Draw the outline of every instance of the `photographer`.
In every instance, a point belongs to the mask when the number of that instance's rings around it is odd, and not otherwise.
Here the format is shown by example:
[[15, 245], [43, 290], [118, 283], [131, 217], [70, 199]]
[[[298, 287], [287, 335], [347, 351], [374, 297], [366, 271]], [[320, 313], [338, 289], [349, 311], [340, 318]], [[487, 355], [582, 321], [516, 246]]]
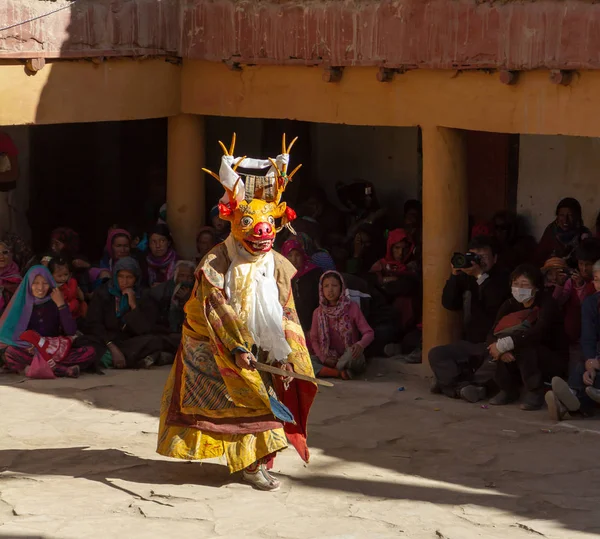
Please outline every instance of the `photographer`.
[[[500, 307], [510, 294], [509, 273], [496, 266], [497, 256], [495, 239], [485, 236], [478, 236], [471, 240], [467, 255], [453, 256], [452, 273], [445, 285], [442, 297], [442, 304], [447, 310], [464, 312], [464, 336], [462, 341], [436, 347], [429, 352], [429, 362], [435, 377], [435, 384], [432, 388], [432, 392], [440, 392], [452, 398], [462, 398], [470, 402], [476, 402], [485, 397], [486, 389], [482, 386], [494, 377], [493, 369], [484, 368], [475, 376], [476, 371], [482, 366], [488, 354], [485, 342]], [[481, 385], [473, 385], [474, 380]]]

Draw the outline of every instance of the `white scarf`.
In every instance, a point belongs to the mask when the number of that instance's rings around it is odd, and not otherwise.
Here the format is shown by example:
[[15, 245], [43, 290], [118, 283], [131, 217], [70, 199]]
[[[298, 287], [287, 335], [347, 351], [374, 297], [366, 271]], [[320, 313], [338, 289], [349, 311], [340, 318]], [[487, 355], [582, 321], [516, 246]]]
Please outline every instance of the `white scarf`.
[[274, 256], [271, 251], [265, 254], [254, 255], [249, 252], [230, 234], [224, 242], [231, 262], [225, 277], [225, 290], [229, 303], [236, 313], [246, 325], [252, 336], [256, 345], [262, 350], [269, 352], [269, 359], [285, 362], [292, 351], [285, 338], [283, 327], [283, 309], [279, 301], [279, 294], [275, 276]]

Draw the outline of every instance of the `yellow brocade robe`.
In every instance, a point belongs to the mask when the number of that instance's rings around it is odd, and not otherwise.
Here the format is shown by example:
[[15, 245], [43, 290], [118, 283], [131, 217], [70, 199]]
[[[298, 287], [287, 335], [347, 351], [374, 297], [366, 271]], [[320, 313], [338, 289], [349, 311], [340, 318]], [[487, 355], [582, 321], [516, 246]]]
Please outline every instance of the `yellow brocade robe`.
[[[304, 460], [308, 461], [308, 450], [306, 444], [306, 425], [308, 413], [316, 392], [315, 384], [294, 380], [288, 391], [283, 392], [280, 382], [273, 381], [278, 397], [293, 413], [296, 424], [284, 424], [273, 416], [268, 391], [259, 372], [237, 368], [232, 351], [238, 348], [250, 350], [254, 344], [251, 336], [227, 300], [223, 291], [225, 275], [230, 264], [225, 246], [221, 243], [211, 251], [200, 264], [197, 271], [195, 288], [185, 308], [186, 318], [182, 334], [182, 341], [165, 387], [162, 400], [157, 450], [161, 455], [184, 459], [206, 459], [225, 455], [231, 473], [240, 470], [262, 458], [286, 448], [289, 439]], [[283, 328], [286, 339], [292, 350], [288, 360], [298, 373], [314, 376], [303, 333], [296, 314], [290, 281], [296, 271], [287, 260], [275, 252], [275, 277], [283, 310]]]

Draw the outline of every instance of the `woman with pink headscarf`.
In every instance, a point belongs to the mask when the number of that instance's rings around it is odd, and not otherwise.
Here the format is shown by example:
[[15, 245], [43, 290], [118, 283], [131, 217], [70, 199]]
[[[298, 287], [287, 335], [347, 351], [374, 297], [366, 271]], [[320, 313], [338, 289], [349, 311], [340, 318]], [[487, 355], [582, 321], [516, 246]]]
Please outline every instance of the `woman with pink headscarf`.
[[98, 267], [94, 267], [90, 269], [90, 279], [93, 283], [92, 288], [96, 289], [102, 282], [111, 277], [113, 268], [116, 262], [120, 259], [130, 256], [131, 248], [131, 235], [127, 230], [119, 228], [109, 229], [105, 246], [105, 254]]

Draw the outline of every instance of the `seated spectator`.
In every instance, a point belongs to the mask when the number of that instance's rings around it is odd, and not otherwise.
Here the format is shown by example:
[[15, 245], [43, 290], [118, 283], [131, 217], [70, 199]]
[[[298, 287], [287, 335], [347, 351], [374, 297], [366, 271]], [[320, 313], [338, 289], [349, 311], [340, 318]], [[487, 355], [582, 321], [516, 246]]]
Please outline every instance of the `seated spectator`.
[[167, 363], [173, 359], [172, 353], [162, 354], [164, 348], [169, 348], [169, 340], [164, 335], [152, 333], [158, 318], [156, 304], [149, 298], [141, 298], [139, 283], [141, 275], [139, 264], [130, 256], [118, 260], [114, 266], [112, 279], [101, 286], [95, 293], [89, 307], [86, 322], [86, 334], [96, 347], [104, 365], [119, 368], [144, 368]]
[[576, 268], [575, 251], [581, 240], [591, 236], [591, 232], [583, 225], [582, 211], [580, 203], [575, 198], [566, 198], [560, 201], [556, 209], [556, 218], [554, 222], [548, 225], [538, 245], [535, 258], [537, 265], [541, 267], [550, 257], [556, 256], [565, 259], [570, 267]]
[[112, 270], [117, 261], [123, 258], [130, 256], [131, 250], [131, 237], [127, 230], [119, 228], [110, 228], [108, 234], [103, 257], [98, 267], [92, 267], [89, 271], [89, 278], [91, 282], [88, 293], [91, 293], [112, 276]]
[[385, 227], [383, 220], [386, 214], [386, 209], [381, 207], [378, 201], [374, 185], [370, 182], [361, 180], [357, 180], [348, 185], [338, 184], [336, 187], [338, 198], [349, 211], [347, 215], [347, 228], [346, 243], [351, 242], [362, 225], [369, 224], [373, 226], [377, 236], [382, 235]]
[[58, 256], [51, 259], [48, 265], [48, 268], [56, 284], [61, 292], [73, 318], [77, 320], [85, 317], [87, 312], [87, 306], [83, 293], [79, 287], [75, 278], [73, 278], [70, 260], [62, 256]]
[[22, 280], [17, 264], [14, 261], [11, 247], [6, 240], [0, 242], [0, 315], [3, 313]]
[[92, 290], [92, 283], [90, 277], [90, 271], [91, 265], [87, 259], [80, 254], [80, 242], [79, 235], [73, 229], [66, 227], [60, 227], [53, 230], [50, 237], [50, 249], [41, 259], [41, 263], [47, 267], [52, 257], [62, 256], [70, 260], [71, 272], [81, 290], [89, 294]]
[[422, 220], [422, 203], [418, 200], [412, 199], [406, 201], [404, 205], [403, 212], [402, 226], [400, 228], [404, 229], [410, 236], [414, 243], [417, 244], [421, 240]]
[[[414, 259], [414, 251], [415, 247], [409, 235], [402, 229], [397, 229], [390, 232], [388, 236], [386, 257], [373, 264], [371, 272], [376, 275], [379, 285], [389, 299], [399, 317], [400, 329], [402, 333], [409, 331], [418, 323], [420, 309], [421, 293], [420, 280], [418, 276], [416, 263]], [[385, 354], [396, 355], [397, 347], [392, 351], [390, 346]]]
[[492, 224], [493, 234], [498, 243], [498, 265], [510, 271], [520, 264], [532, 262], [537, 248], [537, 241], [531, 236], [525, 235], [520, 233], [518, 216], [513, 212], [507, 210], [503, 210], [496, 213], [492, 219]]
[[451, 311], [463, 311], [464, 325], [464, 336], [462, 340], [433, 348], [429, 353], [429, 363], [436, 379], [431, 392], [442, 393], [453, 398], [462, 398], [470, 402], [476, 402], [485, 397], [485, 387], [493, 377], [493, 372], [483, 363], [488, 356], [486, 340], [495, 320], [497, 312], [510, 293], [509, 286], [509, 276], [503, 269], [496, 266], [497, 257], [495, 239], [488, 237], [476, 237], [471, 240], [469, 251], [479, 257], [478, 261], [464, 269], [452, 268], [452, 273], [443, 290], [442, 299], [442, 306]]
[[562, 420], [568, 413], [580, 412], [585, 415], [591, 415], [593, 410], [600, 401], [600, 377], [597, 373], [600, 369], [599, 351], [600, 339], [600, 260], [594, 264], [593, 274], [595, 293], [584, 300], [582, 305], [581, 360], [570, 366], [569, 372], [568, 383], [559, 376], [554, 377], [551, 384], [552, 390], [547, 392], [545, 397], [551, 419], [558, 421]]
[[135, 224], [130, 224], [124, 228], [129, 232], [131, 240], [130, 242], [131, 248], [131, 254], [136, 260], [147, 253], [148, 249], [148, 235], [142, 227]]
[[540, 409], [544, 401], [544, 382], [549, 381], [555, 376], [566, 375], [568, 363], [568, 344], [564, 333], [562, 317], [557, 303], [549, 292], [544, 290], [542, 272], [533, 265], [525, 264], [517, 267], [511, 275], [512, 297], [503, 304], [498, 313], [492, 334], [488, 340], [488, 351], [493, 360], [497, 363], [495, 381], [501, 391], [488, 402], [493, 405], [505, 405], [518, 399], [521, 384], [525, 387], [526, 393], [520, 408], [527, 411]]
[[375, 232], [372, 226], [365, 224], [360, 227], [356, 233], [351, 248], [351, 256], [348, 260], [346, 266], [346, 272], [350, 274], [365, 277], [383, 253], [382, 242], [375, 236]]
[[30, 246], [19, 235], [10, 233], [4, 236], [3, 241], [6, 245], [10, 246], [13, 260], [19, 268], [21, 275], [24, 275], [35, 263], [36, 258], [34, 253]]
[[358, 305], [349, 299], [342, 276], [338, 272], [331, 271], [323, 274], [320, 281], [320, 306], [314, 311], [310, 336], [313, 349], [317, 357], [313, 359], [313, 366], [317, 376], [350, 379], [356, 374], [362, 373], [366, 368], [366, 360], [363, 351], [372, 343], [374, 336], [374, 332], [367, 322]]
[[404, 205], [404, 213], [401, 228], [407, 232], [411, 239], [415, 247], [414, 256], [418, 266], [420, 267], [422, 262], [422, 205], [420, 201], [412, 199], [413, 200], [407, 200]]
[[319, 305], [319, 289], [320, 277], [324, 272], [311, 262], [302, 245], [298, 239], [290, 239], [283, 244], [281, 252], [294, 266], [297, 272], [292, 281], [292, 288], [296, 307], [301, 326], [306, 334], [310, 332], [313, 314]]
[[214, 230], [216, 230], [216, 239], [217, 243], [223, 242], [229, 236], [230, 230], [230, 223], [227, 221], [220, 218], [219, 210], [218, 206], [214, 206], [211, 210], [209, 214], [210, 222]]
[[[552, 294], [562, 308], [564, 315], [564, 325], [567, 336], [571, 344], [578, 343], [581, 333], [581, 307], [584, 299], [595, 293], [593, 281], [593, 267], [596, 261], [600, 260], [600, 240], [596, 238], [587, 238], [580, 243], [575, 252], [578, 270], [565, 269], [561, 271], [556, 269], [546, 272], [546, 285], [553, 284], [554, 288]], [[543, 270], [550, 265], [558, 265], [554, 257], [546, 263]], [[554, 276], [556, 282], [550, 283]]]
[[211, 227], [207, 226], [201, 229], [198, 233], [196, 237], [196, 248], [197, 246], [196, 264], [199, 264], [206, 254], [218, 243], [217, 238], [217, 233], [215, 229]]
[[79, 253], [80, 245], [79, 235], [73, 229], [66, 227], [60, 227], [53, 230], [50, 237], [50, 254], [54, 256], [65, 256], [70, 258], [74, 258]]
[[195, 279], [194, 277], [195, 265], [192, 261], [181, 260], [176, 263], [173, 278], [150, 289], [149, 294], [156, 304], [159, 312], [157, 325], [166, 333], [179, 334], [174, 343], [175, 350], [179, 343], [183, 323], [185, 319], [184, 307], [191, 295]]
[[175, 267], [178, 257], [173, 245], [173, 241], [169, 230], [167, 226], [163, 224], [157, 224], [149, 235], [149, 252], [146, 258], [147, 264], [148, 277], [147, 281], [149, 286], [152, 287], [165, 282], [173, 278]]
[[[307, 256], [309, 257], [311, 262], [323, 271], [334, 271], [336, 268], [335, 262], [330, 254], [326, 249], [322, 248], [318, 242], [305, 233], [297, 233], [296, 238], [302, 246]], [[291, 239], [294, 239], [293, 235]]]
[[[73, 342], [77, 327], [61, 293], [48, 270], [43, 266], [35, 266], [29, 270], [14, 296], [12, 301], [0, 319], [0, 343], [6, 346], [4, 361], [4, 369], [11, 372], [25, 372], [32, 377], [38, 377], [27, 370], [35, 361], [42, 362], [47, 371], [49, 366], [51, 371], [49, 377], [78, 377], [81, 370], [93, 365], [96, 357], [93, 347], [74, 347]], [[70, 337], [70, 339], [57, 339], [60, 337]]]

